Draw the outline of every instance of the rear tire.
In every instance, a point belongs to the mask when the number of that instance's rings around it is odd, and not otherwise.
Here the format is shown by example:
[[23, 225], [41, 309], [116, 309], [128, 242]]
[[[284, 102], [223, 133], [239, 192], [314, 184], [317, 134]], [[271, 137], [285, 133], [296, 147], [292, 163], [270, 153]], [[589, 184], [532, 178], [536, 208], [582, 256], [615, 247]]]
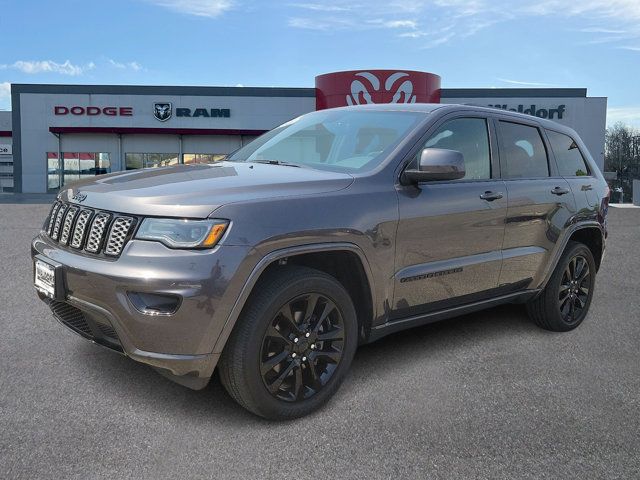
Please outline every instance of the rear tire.
[[358, 343], [358, 331], [356, 313], [348, 293], [335, 278], [320, 271], [306, 267], [288, 266], [278, 268], [259, 281], [246, 304], [225, 347], [218, 367], [221, 381], [227, 391], [238, 403], [251, 412], [264, 418], [282, 420], [304, 416], [321, 407], [337, 391], [349, 368]]
[[530, 317], [537, 325], [547, 330], [561, 332], [572, 330], [582, 323], [587, 314], [593, 295], [595, 284], [596, 267], [592, 253], [588, 247], [581, 243], [570, 241], [567, 246], [550, 279], [545, 288], [538, 297], [527, 303], [527, 310]]

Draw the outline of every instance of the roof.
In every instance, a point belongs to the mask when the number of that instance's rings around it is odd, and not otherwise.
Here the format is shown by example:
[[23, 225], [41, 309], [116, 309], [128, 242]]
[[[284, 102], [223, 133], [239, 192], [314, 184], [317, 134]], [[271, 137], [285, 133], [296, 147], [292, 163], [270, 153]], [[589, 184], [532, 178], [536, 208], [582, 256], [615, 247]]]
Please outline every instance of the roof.
[[505, 110], [497, 108], [464, 104], [422, 104], [418, 103], [408, 104], [372, 104], [341, 107], [338, 110], [349, 110], [394, 111], [417, 112], [428, 114], [436, 111], [440, 115], [463, 111], [476, 112], [480, 112], [494, 115], [498, 115], [503, 118], [507, 117], [511, 117], [515, 120], [519, 119], [528, 122], [536, 122], [545, 128], [568, 133], [575, 134], [574, 130], [551, 120], [544, 119], [527, 114]]
[[[19, 93], [49, 93], [72, 94], [113, 94], [170, 95], [215, 96], [254, 96], [277, 97], [315, 97], [317, 89], [305, 87], [301, 88], [279, 87], [236, 87], [214, 86], [177, 86], [145, 85], [112, 85], [46, 84], [12, 84], [12, 92]], [[587, 88], [453, 88], [451, 89], [441, 89], [441, 98], [523, 98], [587, 97]]]

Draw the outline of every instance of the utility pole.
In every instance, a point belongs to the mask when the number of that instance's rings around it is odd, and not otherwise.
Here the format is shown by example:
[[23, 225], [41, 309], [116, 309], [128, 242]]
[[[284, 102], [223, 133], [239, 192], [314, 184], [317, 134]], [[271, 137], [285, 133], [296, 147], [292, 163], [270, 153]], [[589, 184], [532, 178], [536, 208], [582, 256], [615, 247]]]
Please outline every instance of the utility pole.
[[635, 135], [637, 136], [632, 136], [632, 159], [634, 168], [634, 172], [635, 176], [638, 176], [640, 168], [639, 162], [640, 158], [640, 135]]

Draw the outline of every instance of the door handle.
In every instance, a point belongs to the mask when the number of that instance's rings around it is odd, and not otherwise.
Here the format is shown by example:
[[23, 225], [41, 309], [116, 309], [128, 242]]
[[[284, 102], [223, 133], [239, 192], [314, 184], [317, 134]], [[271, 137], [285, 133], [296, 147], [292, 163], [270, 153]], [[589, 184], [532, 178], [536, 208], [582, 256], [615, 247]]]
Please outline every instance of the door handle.
[[581, 188], [582, 191], [588, 191], [593, 189], [591, 188], [593, 188], [591, 184], [587, 184], [589, 185], [582, 185]]
[[482, 199], [488, 201], [492, 201], [503, 198], [503, 194], [501, 192], [485, 191], [484, 193], [480, 195], [480, 199]]
[[569, 189], [557, 186], [551, 190], [551, 193], [555, 195], [561, 196], [562, 195], [567, 194], [571, 191]]

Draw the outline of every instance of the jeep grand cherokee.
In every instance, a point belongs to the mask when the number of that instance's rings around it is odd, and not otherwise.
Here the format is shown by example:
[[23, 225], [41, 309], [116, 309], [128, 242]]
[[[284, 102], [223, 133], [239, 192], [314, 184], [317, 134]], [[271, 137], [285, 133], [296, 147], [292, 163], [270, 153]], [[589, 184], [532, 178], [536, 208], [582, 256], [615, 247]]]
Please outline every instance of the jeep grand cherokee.
[[587, 315], [605, 245], [609, 189], [583, 142], [574, 131], [552, 122], [511, 112], [466, 105], [363, 105], [306, 114], [267, 133], [219, 163], [122, 172], [74, 184], [61, 191], [32, 247], [35, 288], [60, 322], [82, 336], [152, 366], [171, 379], [194, 389], [204, 388], [217, 366], [223, 386], [241, 405], [258, 415], [278, 419], [300, 417], [318, 408], [334, 394], [347, 373], [358, 344], [371, 342], [389, 333], [508, 302], [524, 303], [533, 321], [549, 331], [568, 331], [578, 326]]

